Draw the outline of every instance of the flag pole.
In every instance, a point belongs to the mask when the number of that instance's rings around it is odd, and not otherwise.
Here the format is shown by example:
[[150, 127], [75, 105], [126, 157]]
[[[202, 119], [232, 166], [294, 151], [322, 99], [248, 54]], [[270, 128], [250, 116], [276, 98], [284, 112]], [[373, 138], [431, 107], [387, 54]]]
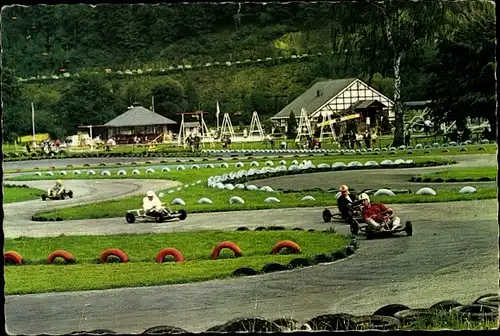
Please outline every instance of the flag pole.
[[35, 114], [34, 105], [32, 101], [31, 103], [32, 115], [32, 126], [33, 138], [33, 142], [36, 143], [35, 128]]
[[220, 109], [218, 101], [217, 102], [217, 109], [216, 113], [217, 127], [217, 133], [219, 130], [219, 119]]

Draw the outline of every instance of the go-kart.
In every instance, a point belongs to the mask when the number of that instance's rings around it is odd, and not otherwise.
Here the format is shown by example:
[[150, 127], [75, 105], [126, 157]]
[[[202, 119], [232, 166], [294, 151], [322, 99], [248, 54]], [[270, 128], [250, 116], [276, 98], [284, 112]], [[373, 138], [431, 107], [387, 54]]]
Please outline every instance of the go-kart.
[[42, 201], [44, 201], [48, 199], [55, 200], [64, 200], [66, 197], [73, 198], [73, 192], [70, 190], [67, 191], [65, 188], [61, 188], [60, 190], [56, 191], [52, 188], [47, 189], [47, 193], [43, 193], [41, 196]]
[[125, 217], [128, 224], [132, 224], [138, 219], [142, 219], [145, 221], [154, 221], [158, 223], [161, 223], [165, 221], [170, 220], [177, 218], [182, 221], [186, 219], [187, 215], [186, 211], [182, 209], [177, 211], [173, 211], [172, 209], [168, 208], [162, 208], [163, 211], [158, 213], [156, 216], [147, 215], [145, 211], [141, 209], [128, 210]]
[[349, 215], [345, 218], [340, 211], [333, 213], [327, 208], [324, 209], [322, 215], [324, 222], [329, 222], [333, 219], [341, 220], [347, 222], [345, 223], [350, 224], [353, 220], [359, 222], [363, 222], [362, 215], [362, 211], [361, 207], [362, 203], [361, 201], [355, 201], [350, 207]]
[[372, 239], [377, 237], [388, 236], [392, 235], [392, 234], [405, 231], [408, 236], [413, 236], [413, 229], [411, 221], [406, 221], [404, 225], [400, 228], [394, 230], [388, 226], [388, 216], [377, 230], [371, 226], [366, 223], [365, 222], [361, 223], [357, 221], [352, 221], [350, 224], [351, 233], [357, 236], [360, 232], [365, 234], [367, 239]]

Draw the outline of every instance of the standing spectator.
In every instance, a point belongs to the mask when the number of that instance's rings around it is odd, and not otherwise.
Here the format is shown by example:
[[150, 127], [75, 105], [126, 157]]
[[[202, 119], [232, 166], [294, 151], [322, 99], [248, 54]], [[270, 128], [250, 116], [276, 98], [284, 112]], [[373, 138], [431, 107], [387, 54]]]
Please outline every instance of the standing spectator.
[[27, 152], [30, 153], [31, 151], [31, 149], [29, 143], [27, 143], [25, 147], [26, 147]]
[[377, 133], [377, 129], [375, 129], [371, 135], [372, 148], [376, 148], [377, 143], [376, 142], [376, 141], [378, 137]]
[[410, 146], [411, 138], [411, 130], [408, 126], [405, 130], [404, 136], [405, 144], [406, 147]]
[[196, 134], [194, 138], [194, 145], [196, 150], [198, 151], [199, 149], [201, 140], [198, 134]]
[[431, 132], [431, 128], [433, 124], [432, 123], [430, 119], [426, 119], [424, 122], [424, 131], [427, 136], [429, 136]]
[[359, 150], [360, 149], [362, 148], [363, 135], [360, 133], [356, 133], [355, 135], [356, 143], [357, 146]]
[[356, 134], [354, 132], [350, 132], [349, 137], [349, 149], [353, 149], [355, 148]]
[[364, 134], [364, 139], [365, 145], [367, 149], [370, 148], [371, 148], [371, 134], [369, 130], [367, 129]]

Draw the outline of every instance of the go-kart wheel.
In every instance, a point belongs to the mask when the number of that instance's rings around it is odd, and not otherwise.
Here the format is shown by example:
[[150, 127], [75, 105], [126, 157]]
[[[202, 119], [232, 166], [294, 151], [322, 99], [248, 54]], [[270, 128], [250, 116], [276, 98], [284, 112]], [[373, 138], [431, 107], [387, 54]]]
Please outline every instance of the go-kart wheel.
[[74, 192], [70, 191], [66, 194], [70, 197], [68, 198], [73, 198], [73, 193]]
[[413, 229], [411, 221], [407, 221], [405, 224], [405, 228], [404, 230], [407, 234], [408, 236], [412, 236], [413, 234]]
[[60, 194], [58, 197], [58, 199], [62, 200], [66, 199], [65, 198], [64, 194]]
[[325, 209], [322, 214], [322, 215], [324, 222], [331, 222], [332, 216], [331, 212], [329, 211], [331, 210]]
[[46, 194], [42, 194], [41, 197], [42, 201], [46, 201], [47, 197], [47, 195]]
[[182, 209], [178, 211], [179, 215], [179, 219], [181, 220], [185, 220], [187, 217], [187, 212], [184, 210]]
[[127, 223], [131, 224], [135, 222], [135, 218], [134, 214], [130, 213], [127, 213], [126, 215], [126, 219]]
[[352, 219], [350, 223], [350, 228], [351, 232], [353, 235], [357, 235], [359, 232], [359, 226], [358, 222], [354, 219]]
[[163, 223], [165, 220], [165, 215], [163, 214], [157, 214], [159, 215], [155, 216], [155, 221], [158, 223]]
[[366, 239], [369, 240], [373, 239], [375, 234], [375, 232], [371, 226], [369, 225], [368, 225], [365, 230], [366, 235]]

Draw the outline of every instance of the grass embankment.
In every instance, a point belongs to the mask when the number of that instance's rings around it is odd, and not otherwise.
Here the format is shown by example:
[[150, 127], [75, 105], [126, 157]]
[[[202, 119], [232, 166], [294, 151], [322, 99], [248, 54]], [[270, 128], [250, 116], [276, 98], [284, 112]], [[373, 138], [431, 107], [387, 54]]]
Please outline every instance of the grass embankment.
[[40, 198], [43, 191], [39, 189], [34, 188], [22, 187], [13, 187], [3, 186], [3, 202], [6, 203], [22, 202], [36, 199]]
[[[250, 210], [282, 208], [305, 207], [318, 207], [323, 206], [336, 207], [335, 193], [331, 193], [324, 191], [307, 191], [287, 193], [243, 190], [238, 189], [232, 190], [221, 190], [199, 185], [177, 190], [170, 194], [166, 193], [162, 199], [166, 204], [170, 204], [175, 198], [181, 198], [187, 204], [183, 206], [177, 205], [171, 206], [174, 210], [183, 209], [190, 213]], [[127, 210], [141, 208], [143, 196], [134, 196], [117, 200], [100, 202], [86, 205], [82, 205], [60, 209], [53, 211], [37, 214], [47, 218], [55, 218], [59, 217], [65, 220], [90, 219], [124, 217]], [[488, 199], [497, 198], [497, 188], [482, 188], [472, 194], [458, 194], [459, 188], [439, 189], [436, 196], [409, 194], [396, 194], [396, 196], [371, 196], [372, 201], [381, 202], [387, 204], [427, 203]], [[244, 199], [245, 204], [229, 204], [229, 199], [233, 196], [238, 196]], [[213, 204], [198, 204], [198, 199], [206, 197], [212, 200]], [[264, 200], [268, 197], [275, 197], [279, 199], [280, 203], [265, 203]], [[316, 201], [304, 201], [300, 200], [308, 194], [314, 197]]]
[[[5, 267], [5, 295], [47, 292], [85, 290], [158, 285], [193, 282], [228, 277], [238, 267], [251, 267], [258, 270], [266, 263], [271, 262], [286, 263], [297, 257], [309, 257], [318, 253], [328, 253], [348, 245], [348, 238], [335, 233], [296, 231], [216, 231], [118, 235], [108, 236], [63, 236], [52, 238], [26, 238], [6, 239], [4, 250], [15, 251], [21, 254], [25, 261], [23, 265]], [[126, 263], [114, 263], [102, 264], [98, 262], [100, 253], [109, 248], [119, 248], [129, 255], [130, 262]], [[166, 262], [160, 265], [154, 261], [156, 254], [162, 249], [167, 247], [175, 248], [181, 252], [186, 260], [182, 263]], [[45, 260], [50, 253], [59, 249], [63, 249], [71, 253], [76, 260], [76, 264], [62, 265], [46, 265]], [[302, 254], [288, 254], [270, 255], [271, 250], [277, 242], [283, 240], [292, 240], [302, 248]], [[216, 245], [223, 241], [231, 241], [237, 244], [243, 252], [243, 256], [236, 259], [231, 251], [223, 250], [219, 259], [211, 260], [210, 256]]]
[[[287, 166], [291, 165], [293, 160], [297, 160], [299, 164], [304, 160], [310, 161], [315, 165], [326, 163], [330, 165], [336, 162], [343, 162], [347, 164], [352, 161], [357, 161], [364, 164], [368, 161], [375, 161], [379, 163], [386, 159], [395, 160], [403, 156], [392, 157], [388, 158], [377, 156], [348, 157], [344, 156], [327, 156], [323, 157], [273, 158], [263, 158], [243, 159], [224, 161], [229, 167], [220, 167], [223, 161], [168, 163], [164, 164], [156, 163], [153, 165], [158, 166], [169, 166], [170, 172], [162, 172], [161, 169], [156, 169], [154, 174], [145, 174], [146, 167], [152, 164], [140, 166], [138, 164], [126, 166], [115, 166], [114, 168], [110, 165], [103, 166], [71, 168], [53, 169], [40, 170], [41, 176], [35, 175], [37, 170], [32, 171], [32, 174], [13, 176], [6, 176], [6, 180], [17, 181], [46, 180], [61, 179], [125, 179], [129, 178], [140, 179], [144, 178], [151, 179], [172, 179], [190, 183], [214, 175], [232, 172], [239, 170], [247, 170], [251, 168], [260, 169], [265, 166], [265, 161], [272, 161], [275, 168], [283, 160], [287, 161]], [[418, 156], [405, 158], [413, 160], [416, 164], [432, 161], [442, 161], [444, 166], [454, 161], [435, 157]], [[177, 171], [176, 167], [184, 164], [199, 164], [201, 167], [197, 170], [186, 166], [184, 171]], [[101, 176], [100, 173], [104, 170], [109, 170], [112, 176]], [[127, 175], [117, 176], [118, 170], [127, 170]], [[131, 175], [134, 169], [142, 170], [140, 175]], [[250, 161], [257, 161], [260, 165], [256, 167], [250, 166]], [[97, 175], [86, 175], [87, 170], [94, 170]], [[194, 172], [199, 178], [193, 180], [189, 174]], [[210, 163], [213, 164], [215, 168], [209, 168], [201, 165]], [[245, 163], [243, 167], [238, 167], [234, 166], [239, 162]], [[73, 170], [80, 170], [81, 175], [74, 175]], [[47, 175], [48, 170], [53, 172], [53, 176]], [[65, 171], [68, 175], [61, 175], [61, 171]]]
[[493, 180], [497, 180], [498, 172], [498, 168], [493, 166], [491, 167], [485, 167], [463, 168], [450, 168], [446, 170], [435, 172], [430, 173], [426, 173], [418, 175], [422, 180], [430, 178], [431, 179], [442, 178], [443, 180], [452, 179], [460, 180], [469, 179], [475, 180], [479, 179], [483, 177], [487, 177]]

